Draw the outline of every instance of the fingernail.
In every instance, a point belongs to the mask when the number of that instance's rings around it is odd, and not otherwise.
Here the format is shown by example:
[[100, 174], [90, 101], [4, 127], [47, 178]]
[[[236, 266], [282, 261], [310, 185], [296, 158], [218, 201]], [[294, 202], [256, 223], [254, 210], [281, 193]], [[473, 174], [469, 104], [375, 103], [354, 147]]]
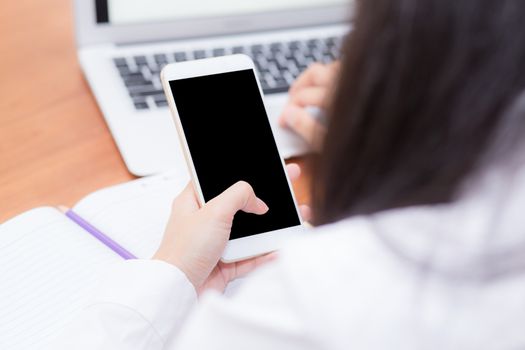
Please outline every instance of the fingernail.
[[264, 212], [264, 213], [268, 212], [269, 208], [266, 204], [265, 202], [258, 198], [257, 199], [258, 208], [259, 206]]

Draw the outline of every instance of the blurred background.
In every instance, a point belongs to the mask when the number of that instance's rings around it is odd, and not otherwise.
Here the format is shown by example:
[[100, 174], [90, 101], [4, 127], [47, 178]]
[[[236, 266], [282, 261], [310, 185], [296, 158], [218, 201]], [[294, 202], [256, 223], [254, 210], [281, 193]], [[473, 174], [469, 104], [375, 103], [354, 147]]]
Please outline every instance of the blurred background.
[[[14, 2], [4, 1], [0, 2], [0, 222], [18, 213], [40, 205], [70, 205], [92, 191], [141, 176], [156, 174], [172, 169], [185, 168], [178, 146], [178, 141], [160, 83], [159, 74], [164, 64], [238, 53], [250, 55], [256, 64], [278, 145], [283, 156], [301, 162], [308, 151], [307, 145], [294, 134], [277, 126], [277, 118], [285, 102], [289, 86], [298, 75], [314, 62], [328, 63], [338, 58], [341, 40], [348, 29], [347, 20], [352, 14], [347, 0], [225, 1], [204, 0], [191, 2], [160, 0], [50, 0], [43, 2], [23, 0]], [[307, 201], [308, 194], [298, 189], [299, 200]]]

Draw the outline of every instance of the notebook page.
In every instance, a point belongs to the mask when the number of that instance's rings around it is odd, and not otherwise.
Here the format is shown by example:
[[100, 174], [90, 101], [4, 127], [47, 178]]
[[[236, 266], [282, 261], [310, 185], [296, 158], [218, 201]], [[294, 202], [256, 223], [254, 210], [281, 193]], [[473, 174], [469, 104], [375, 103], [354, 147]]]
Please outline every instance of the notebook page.
[[177, 173], [170, 173], [140, 179], [104, 189], [93, 193], [81, 200], [73, 209], [78, 214], [136, 256], [140, 258], [150, 258], [156, 251], [160, 243], [170, 214], [172, 201], [183, 189], [189, 181], [189, 175]]
[[0, 349], [45, 349], [55, 336], [61, 332], [77, 311], [87, 304], [101, 272], [113, 263], [121, 261], [120, 257], [96, 240], [56, 209], [43, 207], [31, 210], [12, 219], [0, 226]]

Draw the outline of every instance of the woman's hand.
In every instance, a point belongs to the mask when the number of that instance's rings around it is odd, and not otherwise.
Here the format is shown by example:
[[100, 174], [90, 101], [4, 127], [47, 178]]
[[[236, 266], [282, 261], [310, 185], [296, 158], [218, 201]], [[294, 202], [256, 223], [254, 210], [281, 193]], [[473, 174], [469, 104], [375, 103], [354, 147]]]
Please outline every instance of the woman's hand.
[[311, 112], [311, 107], [316, 107], [322, 111], [325, 110], [329, 103], [331, 91], [334, 85], [335, 78], [339, 70], [339, 62], [336, 62], [326, 65], [318, 63], [312, 64], [305, 72], [304, 71], [292, 85], [289, 91], [289, 99], [279, 119], [279, 122], [281, 126], [290, 128], [306, 140], [315, 149], [319, 149], [325, 133], [325, 126]]
[[[230, 281], [245, 275], [260, 265], [274, 258], [274, 254], [267, 255], [235, 263], [224, 263], [219, 261], [228, 241], [234, 216], [238, 210], [259, 215], [265, 214], [268, 210], [266, 204], [258, 198], [249, 184], [241, 181], [233, 185], [201, 208], [191, 182], [175, 200], [172, 207], [172, 213], [161, 245], [153, 258], [165, 261], [174, 265], [184, 272], [199, 293], [208, 288], [212, 288], [222, 291]], [[300, 176], [300, 168], [295, 164], [291, 164], [286, 167], [292, 180]], [[302, 207], [301, 211], [305, 219], [309, 219], [309, 207]]]

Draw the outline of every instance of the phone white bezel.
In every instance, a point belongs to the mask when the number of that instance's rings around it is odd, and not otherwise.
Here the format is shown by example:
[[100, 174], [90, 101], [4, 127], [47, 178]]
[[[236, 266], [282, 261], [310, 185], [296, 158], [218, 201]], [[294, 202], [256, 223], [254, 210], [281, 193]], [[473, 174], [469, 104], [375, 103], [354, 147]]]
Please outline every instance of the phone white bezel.
[[[244, 55], [239, 54], [171, 64], [165, 66], [161, 72], [161, 80], [172, 115], [175, 122], [181, 145], [201, 207], [205, 202], [193, 162], [169, 82], [174, 80], [225, 73], [249, 69], [253, 71], [258, 87], [261, 98], [264, 96], [259, 82], [255, 73], [255, 67], [251, 57]], [[284, 160], [279, 152], [280, 161], [284, 171], [300, 224], [296, 226], [230, 240], [222, 256], [221, 260], [228, 262], [241, 260], [277, 250], [288, 240], [301, 234], [304, 230], [304, 226], [290, 180], [286, 171]]]

